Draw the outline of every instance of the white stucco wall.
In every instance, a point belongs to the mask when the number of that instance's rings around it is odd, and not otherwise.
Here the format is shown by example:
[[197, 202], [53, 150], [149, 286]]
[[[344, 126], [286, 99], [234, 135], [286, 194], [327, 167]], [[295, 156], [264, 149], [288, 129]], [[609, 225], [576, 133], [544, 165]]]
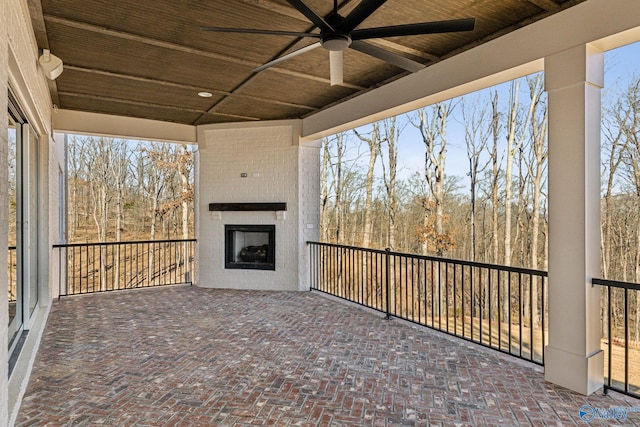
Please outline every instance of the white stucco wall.
[[[197, 228], [199, 273], [195, 284], [205, 287], [274, 290], [293, 290], [304, 289], [309, 283], [300, 283], [301, 275], [304, 281], [305, 253], [304, 242], [318, 230], [317, 205], [318, 193], [317, 188], [319, 180], [317, 173], [319, 149], [312, 145], [301, 147], [299, 143], [299, 123], [294, 121], [221, 126], [205, 126], [199, 129]], [[224, 224], [274, 224], [276, 228], [276, 271], [224, 269]], [[223, 203], [228, 202], [287, 202], [287, 211], [279, 213], [273, 211], [263, 212], [212, 212], [208, 210], [209, 203]]]
[[[50, 264], [50, 245], [58, 240], [58, 189], [57, 174], [63, 163], [61, 145], [53, 140], [51, 128], [52, 114], [52, 105], [47, 82], [36, 64], [39, 53], [32, 28], [26, 0], [0, 0], [0, 45], [5, 46], [0, 51], [0, 156], [7, 159], [7, 86], [11, 87], [23, 113], [39, 138], [38, 233], [39, 244], [38, 257], [38, 280], [39, 294], [38, 307], [26, 325], [29, 332], [11, 377], [7, 379], [7, 351], [0, 352], [0, 425], [12, 425], [16, 418], [20, 402], [25, 389], [52, 301], [52, 288]], [[6, 209], [0, 209], [0, 270], [7, 271], [8, 226]], [[0, 276], [0, 323], [8, 324], [7, 274]], [[0, 168], [0, 206], [7, 206], [7, 167]], [[0, 346], [6, 350], [8, 344], [7, 327], [0, 335]]]
[[[8, 28], [9, 22], [8, 13], [9, 5], [7, 1], [0, 0], [0, 47], [0, 95], [0, 158], [7, 159], [8, 155], [8, 139], [7, 87], [8, 75], [8, 52], [5, 47], [8, 43]], [[7, 327], [3, 326], [4, 329], [0, 332], [0, 349], [4, 350], [0, 352], [0, 423], [8, 419], [8, 389], [7, 385], [8, 365], [7, 353], [4, 349], [8, 348], [8, 340]], [[8, 224], [8, 211], [0, 208], [0, 271], [7, 271]], [[8, 281], [7, 274], [0, 274], [0, 325], [5, 325], [8, 325]], [[0, 166], [0, 206], [8, 206], [8, 168]]]

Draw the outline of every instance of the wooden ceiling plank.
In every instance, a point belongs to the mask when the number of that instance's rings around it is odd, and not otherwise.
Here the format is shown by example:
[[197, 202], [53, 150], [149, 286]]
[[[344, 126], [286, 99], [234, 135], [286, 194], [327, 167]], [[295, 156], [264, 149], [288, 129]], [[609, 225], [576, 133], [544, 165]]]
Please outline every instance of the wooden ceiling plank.
[[[82, 30], [118, 38], [150, 45], [171, 50], [197, 55], [248, 67], [253, 69], [258, 67], [263, 64], [231, 57], [199, 49], [147, 37], [107, 28], [91, 24], [75, 21], [51, 15], [44, 15], [45, 21], [54, 23]], [[330, 83], [329, 79], [276, 67], [271, 67], [269, 71], [280, 73], [306, 79]], [[342, 86], [357, 90], [363, 90], [366, 88], [348, 83], [344, 83]]]
[[558, 9], [561, 6], [558, 4], [553, 0], [527, 0], [531, 3], [541, 8], [546, 11], [550, 11]]
[[298, 11], [290, 6], [283, 5], [272, 1], [266, 0], [236, 0], [236, 2], [252, 7], [257, 7], [264, 10], [277, 13], [281, 15], [286, 16], [290, 18], [296, 19], [302, 22], [308, 22], [308, 20]]
[[79, 92], [72, 92], [60, 91], [59, 95], [64, 96], [89, 99], [104, 101], [115, 102], [144, 107], [150, 107], [174, 110], [179, 111], [186, 111], [194, 113], [202, 113], [204, 110], [195, 109], [186, 107], [175, 106], [141, 101], [137, 101], [129, 99], [116, 98], [98, 95], [78, 93]]
[[252, 95], [238, 94], [232, 94], [231, 92], [194, 86], [183, 84], [125, 74], [70, 65], [65, 65], [65, 69], [86, 73], [126, 79], [136, 81], [189, 90], [196, 92], [207, 91], [217, 95], [242, 97], [272, 104], [298, 108], [313, 111], [319, 111], [318, 107], [265, 98]]
[[165, 41], [148, 37], [138, 35], [122, 31], [109, 29], [104, 27], [72, 20], [51, 15], [45, 15], [45, 21], [90, 32], [141, 43], [176, 51], [198, 55], [239, 65], [254, 68], [260, 64], [253, 62], [227, 56]]
[[163, 86], [172, 87], [191, 90], [199, 92], [205, 90], [214, 94], [226, 96], [231, 94], [230, 92], [216, 89], [212, 89], [199, 87], [178, 83], [138, 76], [90, 68], [66, 64], [64, 64], [65, 69], [79, 72], [112, 77], [121, 78], [129, 80], [160, 85]]
[[[173, 110], [184, 112], [185, 111], [200, 114], [207, 114], [206, 110], [201, 110], [189, 108], [144, 102], [94, 95], [86, 94], [82, 94], [74, 92], [67, 92], [61, 91], [58, 95], [63, 96], [95, 100], [98, 101], [114, 102], [144, 107], [150, 107], [162, 109]], [[244, 120], [256, 121], [261, 119], [255, 117], [221, 113], [214, 113], [216, 114]]]

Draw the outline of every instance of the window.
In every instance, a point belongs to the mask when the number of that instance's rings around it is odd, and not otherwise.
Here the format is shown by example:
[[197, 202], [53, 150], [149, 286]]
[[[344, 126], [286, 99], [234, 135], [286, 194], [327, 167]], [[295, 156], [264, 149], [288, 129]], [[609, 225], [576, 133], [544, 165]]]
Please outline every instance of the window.
[[30, 320], [36, 311], [38, 300], [38, 190], [39, 138], [22, 113], [10, 91], [9, 96], [9, 116], [7, 157], [8, 167], [8, 233], [9, 237], [8, 242], [9, 316], [8, 331], [10, 355], [15, 356], [19, 350], [22, 332], [29, 329]]

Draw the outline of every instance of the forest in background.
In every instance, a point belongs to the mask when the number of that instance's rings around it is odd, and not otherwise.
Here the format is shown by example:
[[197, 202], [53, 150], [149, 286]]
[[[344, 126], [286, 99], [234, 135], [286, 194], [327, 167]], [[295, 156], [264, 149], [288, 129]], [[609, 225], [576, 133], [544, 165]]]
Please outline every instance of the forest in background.
[[[321, 156], [321, 237], [323, 241], [374, 248], [389, 248], [399, 251], [546, 270], [548, 237], [547, 180], [547, 107], [542, 73], [511, 81], [501, 88], [493, 88], [437, 104], [330, 137], [323, 141]], [[602, 193], [602, 277], [640, 283], [640, 79], [632, 78], [628, 83], [608, 93], [603, 103], [601, 155]], [[422, 142], [423, 168], [407, 176], [398, 161], [403, 139], [410, 131], [417, 132]], [[447, 173], [447, 154], [454, 149], [465, 151], [466, 177]]]
[[129, 241], [134, 240], [187, 239], [194, 237], [194, 152], [191, 146], [168, 143], [135, 141], [103, 137], [69, 135], [67, 144], [68, 168], [68, 243]]

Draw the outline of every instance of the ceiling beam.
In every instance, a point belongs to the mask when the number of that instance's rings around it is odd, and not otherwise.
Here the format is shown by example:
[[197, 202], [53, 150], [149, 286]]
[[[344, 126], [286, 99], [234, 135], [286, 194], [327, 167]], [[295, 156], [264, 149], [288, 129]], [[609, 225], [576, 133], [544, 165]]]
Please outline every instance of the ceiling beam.
[[154, 141], [162, 141], [191, 144], [197, 143], [197, 130], [195, 126], [170, 122], [90, 112], [61, 109], [55, 109], [53, 116], [53, 126], [56, 132], [72, 133], [83, 135], [100, 135], [130, 139]]
[[537, 6], [546, 11], [551, 11], [559, 8], [560, 6], [556, 1], [552, 0], [527, 0], [531, 3]]
[[[117, 30], [114, 30], [91, 24], [71, 20], [47, 14], [48, 15], [44, 15], [45, 21], [108, 36], [141, 43], [170, 50], [178, 51], [190, 54], [197, 55], [230, 63], [253, 69], [264, 64], [236, 58], [178, 44]], [[330, 79], [325, 78], [277, 67], [271, 67], [270, 71], [294, 77], [330, 84]], [[341, 86], [356, 90], [363, 90], [366, 88], [353, 84], [345, 83]]]
[[441, 59], [439, 56], [418, 50], [413, 48], [389, 41], [390, 40], [379, 38], [381, 39], [375, 39], [367, 40], [368, 43], [374, 44], [380, 47], [385, 48], [410, 55], [415, 57], [424, 59], [430, 62], [435, 62]]
[[238, 3], [241, 3], [247, 6], [253, 7], [257, 7], [264, 10], [277, 13], [281, 15], [286, 16], [290, 18], [296, 19], [302, 22], [308, 22], [308, 20], [298, 11], [290, 6], [277, 3], [273, 1], [267, 0], [234, 0]]
[[[28, 0], [27, 2], [33, 30], [37, 45], [38, 46], [44, 49], [49, 49], [49, 42], [47, 34], [41, 2], [40, 0]], [[60, 103], [57, 91], [57, 85], [55, 80], [47, 80], [47, 83], [52, 100], [53, 105], [59, 105]]]
[[[115, 98], [71, 92], [60, 91], [58, 95], [64, 96], [102, 101], [113, 102], [144, 107], [149, 107], [179, 111], [184, 111], [201, 114], [206, 114], [208, 111], [203, 110], [160, 104]], [[255, 121], [262, 120], [259, 118], [241, 115], [229, 114], [216, 112], [211, 114], [223, 116], [236, 119]]]
[[195, 93], [202, 91], [207, 91], [213, 94], [224, 96], [232, 96], [250, 99], [271, 104], [297, 108], [313, 111], [319, 111], [319, 108], [302, 104], [293, 103], [255, 96], [238, 93], [233, 95], [231, 92], [177, 83], [161, 80], [142, 77], [126, 74], [112, 72], [65, 64], [65, 69], [85, 73], [125, 79], [139, 82], [148, 83], [188, 90], [192, 91]]
[[43, 13], [40, 0], [29, 0], [27, 1], [32, 24], [37, 43], [40, 47], [48, 49], [49, 45]]

